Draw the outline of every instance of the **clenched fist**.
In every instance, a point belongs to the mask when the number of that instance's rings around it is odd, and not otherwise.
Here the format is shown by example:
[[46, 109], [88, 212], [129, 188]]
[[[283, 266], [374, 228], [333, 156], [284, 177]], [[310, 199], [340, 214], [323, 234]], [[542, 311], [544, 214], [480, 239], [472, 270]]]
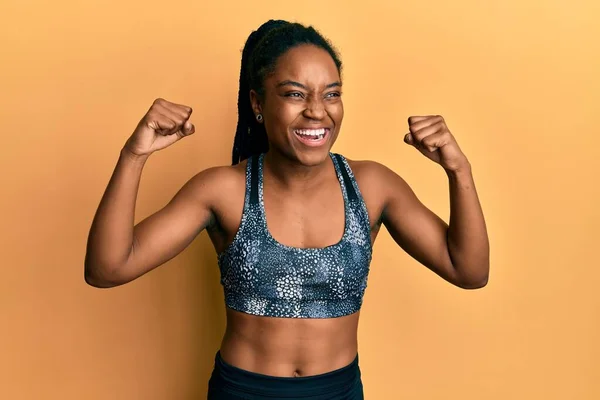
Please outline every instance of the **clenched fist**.
[[466, 157], [459, 147], [454, 137], [449, 130], [442, 116], [432, 115], [434, 116], [411, 116], [408, 120], [409, 128], [410, 132], [405, 135], [404, 139], [405, 143], [413, 146], [429, 159], [439, 164], [447, 171], [456, 171], [468, 165], [468, 161]]
[[160, 98], [155, 100], [146, 114], [141, 120], [125, 146], [127, 150], [136, 155], [149, 155], [154, 152], [167, 147], [184, 137], [192, 134], [196, 131], [194, 125], [189, 121], [192, 111], [190, 107], [173, 103]]

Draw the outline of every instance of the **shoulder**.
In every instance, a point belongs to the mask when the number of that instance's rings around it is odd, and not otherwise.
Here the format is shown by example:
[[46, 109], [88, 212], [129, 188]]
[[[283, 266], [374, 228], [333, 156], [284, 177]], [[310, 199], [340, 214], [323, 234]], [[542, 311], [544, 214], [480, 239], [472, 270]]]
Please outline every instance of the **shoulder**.
[[396, 205], [405, 205], [414, 202], [414, 192], [400, 175], [388, 167], [378, 162], [369, 160], [356, 160], [346, 159], [352, 171], [370, 215], [371, 220], [379, 223], [383, 221], [385, 210]]
[[354, 174], [357, 178], [361, 177], [366, 178], [380, 179], [390, 172], [392, 172], [389, 168], [382, 164], [378, 162], [370, 160], [353, 160], [346, 157], [345, 158], [348, 163]]
[[405, 180], [397, 173], [388, 167], [378, 162], [370, 160], [353, 160], [346, 158], [358, 184], [362, 191], [369, 191], [373, 190], [378, 192], [382, 196], [401, 190], [410, 190]]
[[209, 202], [217, 201], [224, 196], [228, 196], [235, 195], [236, 192], [245, 192], [245, 182], [246, 160], [236, 166], [216, 166], [205, 169], [197, 173], [185, 184], [184, 189], [190, 193], [195, 198], [204, 202]]

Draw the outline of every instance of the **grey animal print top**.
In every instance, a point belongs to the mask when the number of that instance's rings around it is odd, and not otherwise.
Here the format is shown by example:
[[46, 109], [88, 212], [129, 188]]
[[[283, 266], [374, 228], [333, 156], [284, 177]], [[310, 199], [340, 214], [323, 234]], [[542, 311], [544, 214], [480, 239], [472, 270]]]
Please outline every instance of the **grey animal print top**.
[[263, 154], [248, 159], [246, 171], [246, 193], [241, 223], [232, 243], [218, 256], [218, 260], [225, 297], [226, 306], [232, 309], [254, 315], [290, 318], [331, 318], [352, 314], [361, 308], [364, 293], [366, 288], [372, 254], [369, 219], [366, 207], [353, 174], [345, 158], [338, 154], [330, 153], [343, 194], [345, 209], [345, 226], [343, 236], [338, 243], [322, 248], [297, 248], [281, 244], [272, 237], [267, 227], [263, 197]]

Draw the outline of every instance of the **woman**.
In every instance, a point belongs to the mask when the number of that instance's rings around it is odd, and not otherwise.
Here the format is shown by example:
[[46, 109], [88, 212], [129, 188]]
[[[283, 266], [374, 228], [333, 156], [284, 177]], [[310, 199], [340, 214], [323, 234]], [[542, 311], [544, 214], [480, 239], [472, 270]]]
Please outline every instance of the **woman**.
[[268, 398], [363, 399], [357, 348], [357, 330], [362, 299], [366, 286], [373, 243], [383, 223], [396, 241], [410, 255], [449, 282], [463, 288], [480, 288], [486, 284], [489, 270], [488, 239], [469, 164], [440, 116], [409, 117], [409, 131], [404, 140], [445, 169], [449, 179], [451, 207], [450, 226], [421, 204], [404, 180], [381, 164], [369, 161], [352, 161], [330, 151], [340, 131], [343, 115], [339, 56], [329, 43], [313, 28], [283, 21], [269, 21], [250, 35], [243, 51], [238, 104], [239, 118], [233, 153], [233, 165], [207, 169], [192, 177], [163, 209], [134, 226], [134, 207], [143, 166], [151, 154], [195, 132], [190, 120], [191, 108], [160, 99], [155, 101], [123, 148], [90, 230], [85, 267], [85, 281], [96, 287], [112, 287], [134, 280], [179, 254], [202, 230], [206, 228], [217, 252], [227, 311], [227, 327], [209, 384], [209, 399]]

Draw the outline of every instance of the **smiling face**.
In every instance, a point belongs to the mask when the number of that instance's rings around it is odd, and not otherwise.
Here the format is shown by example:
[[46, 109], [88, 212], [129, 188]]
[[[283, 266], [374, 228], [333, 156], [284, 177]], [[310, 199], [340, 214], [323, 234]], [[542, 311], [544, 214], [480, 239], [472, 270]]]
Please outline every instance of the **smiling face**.
[[264, 96], [259, 97], [256, 92], [251, 91], [251, 102], [255, 114], [262, 113], [271, 151], [275, 151], [306, 166], [319, 164], [326, 160], [339, 132], [343, 117], [343, 105], [341, 97], [341, 80], [336, 64], [328, 52], [314, 45], [300, 45], [289, 50], [278, 59], [274, 72], [264, 80]]

